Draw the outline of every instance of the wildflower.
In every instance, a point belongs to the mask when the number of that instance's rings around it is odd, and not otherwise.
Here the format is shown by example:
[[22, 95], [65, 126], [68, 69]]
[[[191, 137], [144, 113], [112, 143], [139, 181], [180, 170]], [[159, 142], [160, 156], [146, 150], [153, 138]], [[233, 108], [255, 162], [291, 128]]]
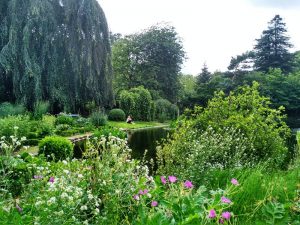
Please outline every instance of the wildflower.
[[152, 201], [151, 204], [152, 207], [156, 207], [158, 204], [158, 202], [156, 201]]
[[168, 178], [171, 183], [175, 183], [177, 180], [178, 179], [174, 176], [169, 176]]
[[147, 189], [146, 188], [143, 192], [144, 195], [148, 193], [150, 191]]
[[191, 181], [188, 180], [184, 182], [184, 186], [187, 188], [193, 188], [193, 185]]
[[139, 196], [138, 195], [134, 195], [133, 198], [138, 201], [139, 200]]
[[231, 200], [223, 196], [221, 198], [221, 202], [229, 204], [231, 203]]
[[78, 174], [78, 178], [83, 178], [83, 175], [82, 174]]
[[50, 183], [54, 183], [54, 179], [55, 181], [54, 177], [50, 177], [49, 181]]
[[65, 192], [64, 191], [61, 195], [61, 198], [65, 199], [63, 198], [68, 198], [68, 194]]
[[34, 175], [34, 179], [42, 179], [44, 177], [41, 175]]
[[55, 197], [51, 197], [47, 202], [48, 205], [51, 205], [56, 202], [56, 198]]
[[23, 210], [17, 203], [16, 205], [16, 209], [20, 212], [24, 211]]
[[97, 208], [95, 208], [94, 214], [98, 215], [99, 213], [99, 209]]
[[222, 213], [222, 218], [227, 219], [225, 220], [229, 220], [231, 216], [231, 213], [227, 211]]
[[80, 207], [80, 210], [83, 211], [88, 209], [86, 205], [84, 205]]
[[223, 219], [219, 219], [219, 223], [222, 224], [224, 224], [224, 220]]
[[143, 195], [144, 191], [143, 193], [143, 190], [140, 190], [139, 193], [139, 195]]
[[93, 199], [93, 195], [92, 194], [88, 194], [88, 198], [89, 200]]
[[213, 209], [212, 208], [209, 212], [209, 216], [207, 217], [211, 218], [215, 218], [216, 216], [216, 211]]
[[165, 177], [163, 176], [160, 177], [162, 183], [165, 185], [166, 183], [167, 182]]
[[238, 182], [237, 179], [233, 178], [232, 178], [231, 181], [232, 184], [236, 186], [240, 184]]
[[63, 160], [62, 163], [66, 165], [67, 165], [67, 161], [65, 160]]

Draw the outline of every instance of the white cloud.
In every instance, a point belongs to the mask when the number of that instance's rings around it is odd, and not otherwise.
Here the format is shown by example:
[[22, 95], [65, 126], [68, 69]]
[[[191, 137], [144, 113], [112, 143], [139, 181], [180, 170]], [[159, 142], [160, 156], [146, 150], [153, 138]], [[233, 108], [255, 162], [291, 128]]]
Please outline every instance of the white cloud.
[[[300, 48], [300, 36], [298, 22], [300, 19], [300, 14], [295, 10], [283, 8], [259, 7], [249, 0], [211, 0], [207, 1], [191, 0], [187, 1], [177, 0], [128, 0], [124, 1], [118, 0], [99, 0], [99, 2], [105, 12], [111, 32], [126, 34], [137, 32], [159, 22], [170, 22], [171, 25], [175, 26], [177, 31], [182, 38], [184, 46], [188, 59], [184, 65], [183, 72], [194, 74], [200, 73], [204, 61], [211, 71], [220, 70], [225, 70], [229, 64], [231, 57], [251, 49], [255, 43], [255, 39], [260, 37], [263, 30], [267, 28], [267, 24], [276, 14], [280, 14], [284, 19], [287, 25], [288, 30], [288, 34], [292, 37], [291, 41], [295, 46], [296, 50]], [[293, 0], [288, 1], [293, 3]]]

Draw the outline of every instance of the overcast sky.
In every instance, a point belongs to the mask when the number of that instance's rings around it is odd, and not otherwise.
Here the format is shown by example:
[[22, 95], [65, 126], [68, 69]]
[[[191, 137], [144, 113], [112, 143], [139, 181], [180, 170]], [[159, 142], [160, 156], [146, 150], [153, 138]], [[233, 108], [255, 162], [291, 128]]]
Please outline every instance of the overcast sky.
[[182, 69], [183, 72], [195, 75], [200, 72], [205, 61], [211, 72], [218, 70], [224, 71], [229, 64], [231, 57], [252, 49], [255, 43], [255, 39], [259, 38], [263, 30], [267, 28], [267, 24], [277, 13], [283, 18], [288, 30], [288, 34], [291, 38], [291, 42], [294, 46], [294, 50], [300, 50], [300, 0], [185, 0], [98, 0], [106, 15], [110, 30], [114, 33], [129, 34], [137, 32], [157, 23], [166, 22], [175, 27], [179, 35], [182, 39], [187, 58]]

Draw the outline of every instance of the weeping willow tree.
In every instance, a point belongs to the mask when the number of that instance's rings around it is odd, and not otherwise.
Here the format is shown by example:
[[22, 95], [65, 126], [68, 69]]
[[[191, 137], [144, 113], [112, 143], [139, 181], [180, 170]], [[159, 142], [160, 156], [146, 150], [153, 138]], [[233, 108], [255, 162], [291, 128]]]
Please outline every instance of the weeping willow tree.
[[82, 110], [85, 104], [92, 101], [103, 107], [109, 107], [113, 104], [111, 54], [108, 27], [104, 13], [96, 0], [1, 0], [0, 9], [0, 102], [6, 101], [22, 103], [31, 110], [38, 101], [48, 100], [53, 112], [63, 111], [75, 112]]

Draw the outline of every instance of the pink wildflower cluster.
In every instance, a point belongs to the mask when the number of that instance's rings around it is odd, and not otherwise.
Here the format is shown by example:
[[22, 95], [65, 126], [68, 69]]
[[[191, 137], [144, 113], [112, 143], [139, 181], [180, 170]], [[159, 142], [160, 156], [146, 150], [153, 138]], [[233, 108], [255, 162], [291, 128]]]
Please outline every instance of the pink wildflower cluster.
[[[231, 216], [232, 216], [231, 212], [225, 211], [224, 213], [223, 211], [219, 218], [218, 222], [221, 224], [224, 224], [225, 221], [228, 220], [226, 221], [230, 220]], [[215, 209], [210, 209], [212, 210], [209, 210], [208, 214], [208, 218], [212, 219], [217, 218], [217, 214]], [[221, 197], [221, 202], [226, 204], [230, 204], [231, 202], [232, 201], [224, 196]], [[239, 185], [239, 181], [238, 183], [237, 179], [233, 178], [232, 177], [231, 182], [232, 184], [236, 186]]]
[[[160, 177], [162, 184], [166, 185], [168, 183], [166, 182], [175, 183], [177, 181], [177, 177], [173, 176], [168, 176], [168, 182], [165, 176], [162, 176]], [[185, 188], [191, 189], [192, 187], [193, 189], [193, 185], [191, 181], [187, 180], [183, 183], [183, 184]]]

